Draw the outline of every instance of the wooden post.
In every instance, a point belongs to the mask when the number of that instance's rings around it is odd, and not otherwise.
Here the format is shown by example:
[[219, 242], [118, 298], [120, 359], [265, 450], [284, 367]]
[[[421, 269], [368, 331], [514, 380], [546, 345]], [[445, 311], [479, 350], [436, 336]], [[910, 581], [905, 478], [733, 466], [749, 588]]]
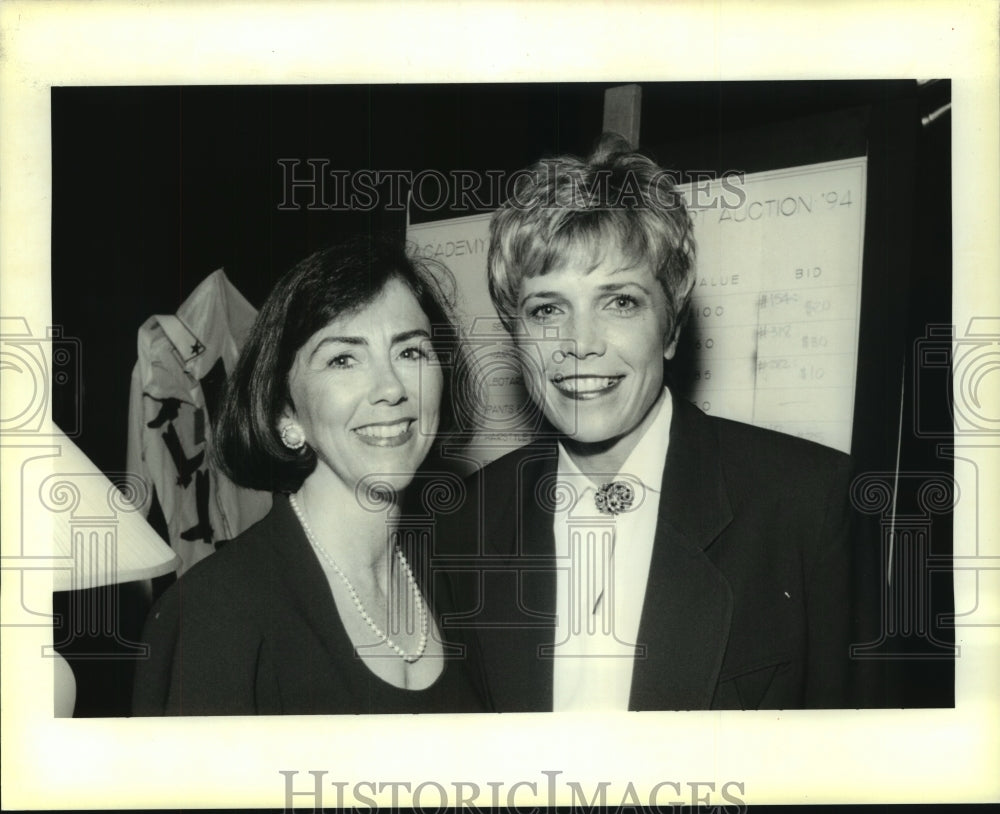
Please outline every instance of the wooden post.
[[606, 89], [604, 99], [603, 132], [609, 131], [618, 133], [626, 138], [634, 150], [639, 146], [639, 141], [641, 110], [641, 87], [637, 84], [629, 84]]

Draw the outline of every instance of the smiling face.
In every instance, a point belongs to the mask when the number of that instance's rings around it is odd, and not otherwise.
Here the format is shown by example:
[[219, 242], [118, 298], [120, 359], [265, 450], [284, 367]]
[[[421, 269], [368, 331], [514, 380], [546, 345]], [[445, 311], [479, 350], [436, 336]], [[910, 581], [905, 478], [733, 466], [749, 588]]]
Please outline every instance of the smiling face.
[[432, 445], [438, 426], [443, 378], [431, 346], [429, 321], [409, 287], [394, 277], [371, 304], [356, 312], [340, 316], [309, 338], [296, 354], [287, 380], [293, 406], [286, 410], [282, 419], [297, 422], [317, 457], [317, 467], [309, 479], [333, 477], [352, 490], [366, 475], [375, 474], [398, 490], [407, 486]]
[[578, 454], [609, 453], [618, 464], [623, 463], [654, 416], [652, 409], [663, 391], [663, 360], [672, 358], [676, 345], [667, 335], [669, 323], [666, 295], [648, 263], [632, 264], [615, 245], [595, 256], [589, 245], [580, 245], [550, 272], [522, 280], [517, 311], [524, 329], [516, 338], [529, 391], [551, 424], [571, 440]]

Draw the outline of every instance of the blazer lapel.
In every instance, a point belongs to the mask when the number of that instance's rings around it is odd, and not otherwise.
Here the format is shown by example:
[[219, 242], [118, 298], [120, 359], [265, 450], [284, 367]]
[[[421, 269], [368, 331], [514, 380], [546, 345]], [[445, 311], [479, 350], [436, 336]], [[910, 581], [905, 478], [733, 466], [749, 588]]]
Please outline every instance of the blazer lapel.
[[[557, 470], [557, 450], [553, 444], [537, 443], [527, 448], [519, 460], [513, 487], [515, 495], [514, 515], [495, 519], [509, 530], [509, 537], [501, 543], [504, 550], [495, 552], [505, 558], [501, 568], [513, 581], [505, 582], [501, 605], [506, 609], [504, 622], [479, 630], [482, 640], [489, 643], [487, 651], [492, 662], [491, 672], [504, 678], [491, 688], [499, 709], [514, 711], [547, 711], [552, 709], [552, 649], [555, 631], [555, 552], [553, 530], [553, 504], [547, 497], [555, 494], [555, 477]], [[512, 484], [485, 484], [500, 494], [511, 489]]]
[[629, 709], [709, 709], [729, 636], [733, 602], [730, 585], [704, 552], [732, 520], [732, 512], [723, 482], [718, 442], [706, 418], [686, 401], [674, 398], [669, 447], [665, 466], [654, 545], [638, 635], [639, 650], [634, 667]]
[[271, 527], [266, 530], [274, 552], [276, 567], [275, 577], [284, 583], [283, 593], [290, 597], [295, 608], [321, 642], [332, 660], [336, 662], [353, 659], [355, 655], [341, 620], [328, 582], [318, 558], [311, 546], [294, 512], [286, 495], [275, 494], [272, 511], [267, 520]]

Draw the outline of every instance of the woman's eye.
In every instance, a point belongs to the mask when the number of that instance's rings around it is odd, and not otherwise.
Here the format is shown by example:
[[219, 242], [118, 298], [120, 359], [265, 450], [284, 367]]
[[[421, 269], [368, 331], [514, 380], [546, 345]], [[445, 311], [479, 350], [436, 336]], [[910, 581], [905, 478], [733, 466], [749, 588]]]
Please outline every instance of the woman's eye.
[[529, 316], [536, 321], [544, 321], [554, 317], [561, 313], [560, 309], [556, 306], [550, 303], [546, 303], [537, 306], [530, 310]]
[[350, 354], [342, 354], [333, 357], [327, 362], [328, 367], [332, 368], [345, 369], [351, 367], [355, 360]]
[[639, 304], [636, 298], [627, 294], [618, 294], [610, 301], [610, 306], [614, 309], [621, 312], [631, 311], [637, 308]]
[[400, 357], [406, 360], [418, 361], [428, 359], [431, 354], [429, 348], [425, 348], [421, 346], [411, 346], [401, 350]]

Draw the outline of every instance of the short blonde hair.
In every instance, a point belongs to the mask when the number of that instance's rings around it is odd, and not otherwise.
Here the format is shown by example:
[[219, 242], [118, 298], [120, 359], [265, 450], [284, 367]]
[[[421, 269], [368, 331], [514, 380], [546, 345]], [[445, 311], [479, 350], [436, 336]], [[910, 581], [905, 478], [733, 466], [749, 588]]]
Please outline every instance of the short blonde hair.
[[695, 244], [691, 217], [669, 173], [647, 157], [632, 150], [621, 136], [606, 132], [588, 160], [567, 156], [543, 160], [518, 173], [511, 196], [492, 218], [487, 266], [489, 290], [494, 305], [508, 332], [515, 330], [518, 296], [523, 279], [549, 273], [581, 245], [593, 247], [594, 265], [599, 264], [603, 245], [616, 245], [633, 263], [649, 262], [667, 297], [668, 337], [675, 338], [685, 319], [694, 282]]

